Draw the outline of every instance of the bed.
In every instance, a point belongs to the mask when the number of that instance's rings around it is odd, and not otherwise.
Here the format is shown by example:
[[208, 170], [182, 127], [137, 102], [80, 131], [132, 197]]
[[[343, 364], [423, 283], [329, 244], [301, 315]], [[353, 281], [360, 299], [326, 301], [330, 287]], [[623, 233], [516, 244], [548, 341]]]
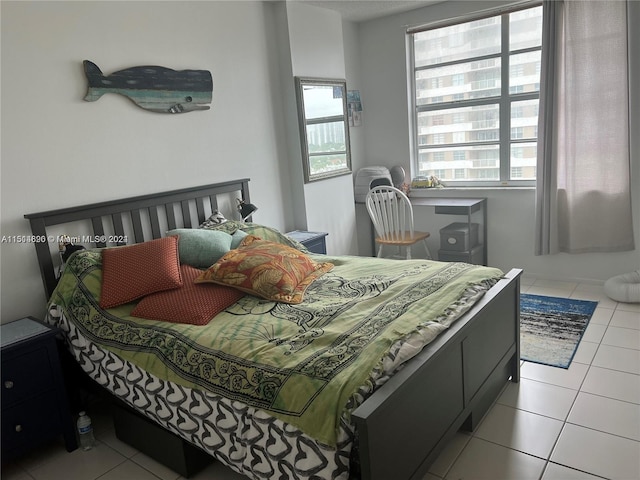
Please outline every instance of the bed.
[[[132, 437], [154, 436], [149, 432], [159, 428], [250, 478], [348, 479], [420, 479], [458, 429], [473, 430], [508, 381], [519, 382], [519, 268], [503, 273], [487, 267], [417, 260], [401, 261], [311, 254], [275, 229], [255, 224], [206, 224], [217, 210], [233, 208], [236, 198], [249, 203], [249, 178], [233, 181], [28, 215], [33, 237], [49, 240], [34, 243], [49, 304], [47, 320], [63, 330], [68, 348], [85, 373], [127, 408], [127, 425], [136, 425]], [[147, 243], [166, 238], [167, 230], [199, 228], [224, 231], [229, 225], [242, 232], [239, 251], [252, 242], [279, 243], [318, 265], [331, 265], [307, 285], [302, 303], [285, 303], [243, 293], [205, 326], [153, 320], [132, 316], [138, 301], [103, 310], [100, 305], [103, 248]], [[63, 276], [58, 280], [58, 236], [83, 231], [75, 240], [94, 240], [68, 259]], [[243, 357], [246, 345], [279, 358], [276, 363]], [[162, 461], [166, 445], [158, 445], [150, 455]]]

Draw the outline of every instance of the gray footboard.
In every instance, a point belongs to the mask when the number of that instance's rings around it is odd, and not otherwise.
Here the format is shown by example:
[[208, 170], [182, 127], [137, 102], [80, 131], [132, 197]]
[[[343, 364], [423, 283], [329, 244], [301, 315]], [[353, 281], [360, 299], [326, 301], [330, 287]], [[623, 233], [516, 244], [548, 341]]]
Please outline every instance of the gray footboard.
[[359, 453], [363, 480], [421, 479], [450, 439], [460, 428], [473, 429], [508, 381], [519, 382], [519, 299], [521, 270], [513, 269], [488, 292], [478, 304], [429, 345], [353, 413], [359, 440]]

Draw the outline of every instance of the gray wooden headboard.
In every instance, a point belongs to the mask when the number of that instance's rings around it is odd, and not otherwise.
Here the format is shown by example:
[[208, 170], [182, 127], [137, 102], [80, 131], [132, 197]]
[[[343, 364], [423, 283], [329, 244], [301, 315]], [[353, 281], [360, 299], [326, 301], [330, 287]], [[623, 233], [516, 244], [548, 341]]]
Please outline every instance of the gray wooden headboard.
[[[101, 241], [107, 231], [114, 238], [127, 237], [127, 242], [118, 242], [114, 244], [137, 243], [163, 237], [163, 225], [168, 229], [196, 227], [205, 220], [207, 215], [218, 209], [218, 198], [223, 195], [235, 193], [243, 202], [250, 203], [249, 189], [248, 184], [249, 178], [237, 180], [104, 202], [23, 215], [30, 222], [33, 238], [42, 239], [34, 242], [40, 271], [48, 299], [55, 288], [57, 281], [51, 247], [53, 241], [57, 250], [57, 237], [48, 234], [47, 227], [81, 221], [90, 221], [95, 247], [106, 247], [109, 242]], [[194, 225], [194, 217], [198, 223]]]

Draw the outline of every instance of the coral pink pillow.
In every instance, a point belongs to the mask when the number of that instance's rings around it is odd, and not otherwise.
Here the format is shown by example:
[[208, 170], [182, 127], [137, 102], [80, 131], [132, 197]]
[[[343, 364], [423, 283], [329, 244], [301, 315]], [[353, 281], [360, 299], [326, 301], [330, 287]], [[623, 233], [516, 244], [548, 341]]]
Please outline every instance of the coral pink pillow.
[[181, 270], [184, 285], [180, 288], [155, 293], [144, 297], [132, 311], [131, 315], [143, 318], [178, 323], [184, 323], [198, 325], [206, 325], [212, 318], [244, 296], [243, 292], [230, 287], [212, 284], [197, 284], [193, 281], [203, 272], [199, 269], [183, 264]]
[[105, 309], [131, 302], [149, 294], [182, 286], [183, 282], [181, 276], [178, 249], [178, 237], [171, 236], [128, 246], [109, 248], [102, 250], [102, 273], [103, 277], [100, 301], [100, 306]]

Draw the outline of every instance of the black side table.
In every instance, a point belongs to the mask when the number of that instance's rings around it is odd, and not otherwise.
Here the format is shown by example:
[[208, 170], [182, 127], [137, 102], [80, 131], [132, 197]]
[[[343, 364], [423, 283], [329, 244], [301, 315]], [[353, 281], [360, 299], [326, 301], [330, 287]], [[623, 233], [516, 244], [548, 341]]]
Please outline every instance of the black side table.
[[30, 316], [10, 323], [2, 324], [0, 328], [1, 346], [1, 363], [2, 451], [3, 459], [23, 454], [39, 444], [63, 435], [67, 451], [71, 452], [77, 448], [77, 442], [64, 384], [55, 337], [56, 330], [43, 324]]
[[287, 232], [286, 235], [295, 240], [302, 243], [311, 253], [326, 254], [326, 236], [329, 234], [325, 232], [314, 232], [295, 230], [296, 231]]

